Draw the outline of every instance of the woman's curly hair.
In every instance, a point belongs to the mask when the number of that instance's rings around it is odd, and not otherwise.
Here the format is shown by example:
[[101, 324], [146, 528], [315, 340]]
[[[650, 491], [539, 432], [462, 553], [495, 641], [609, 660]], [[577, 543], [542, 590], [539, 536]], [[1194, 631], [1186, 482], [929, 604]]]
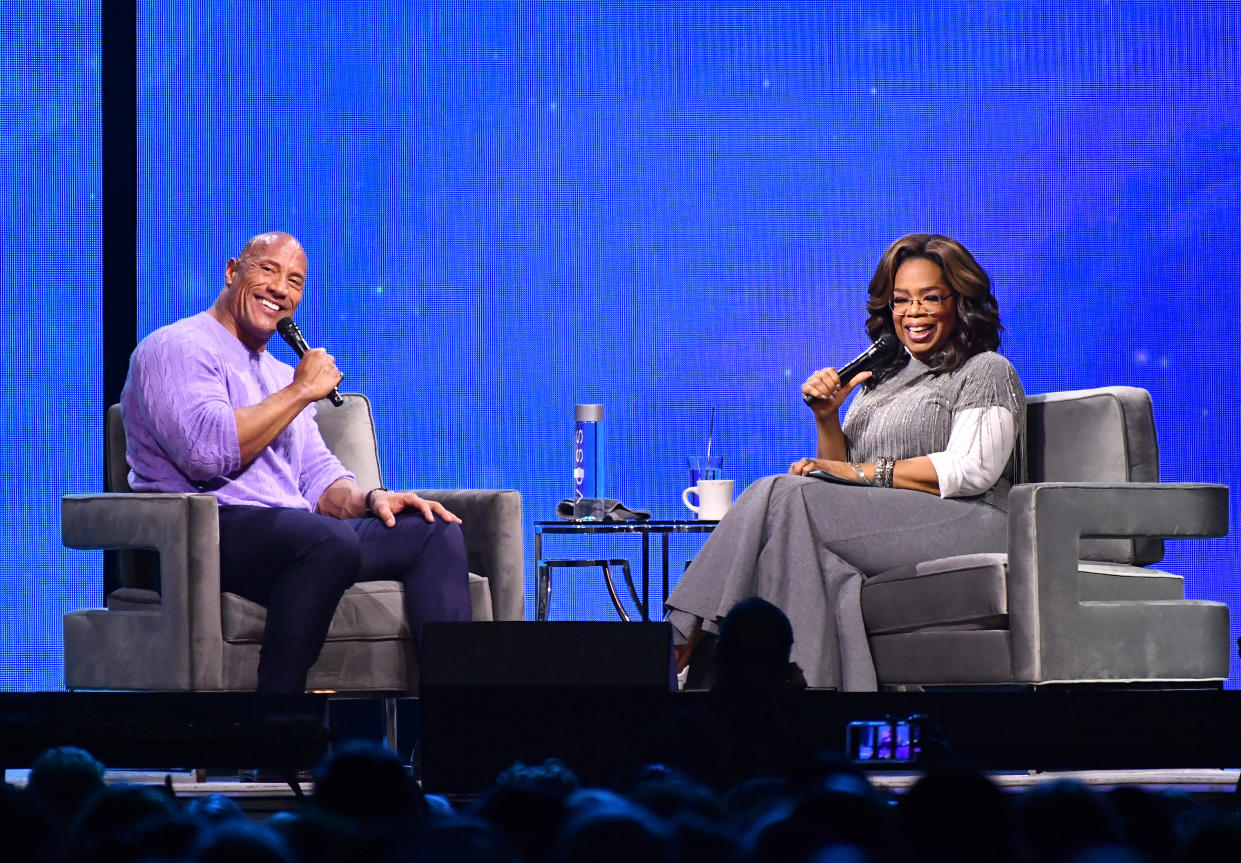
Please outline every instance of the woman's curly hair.
[[[990, 278], [966, 248], [954, 239], [937, 234], [910, 234], [895, 241], [883, 254], [869, 286], [867, 330], [873, 341], [886, 332], [895, 334], [891, 302], [896, 273], [907, 260], [920, 258], [933, 262], [941, 268], [945, 284], [956, 294], [956, 325], [948, 340], [925, 362], [935, 374], [954, 372], [975, 354], [998, 349], [1000, 342], [1001, 325], [996, 297], [992, 294]], [[908, 363], [908, 353], [900, 349], [879, 365], [864, 386], [870, 388], [893, 375]]]

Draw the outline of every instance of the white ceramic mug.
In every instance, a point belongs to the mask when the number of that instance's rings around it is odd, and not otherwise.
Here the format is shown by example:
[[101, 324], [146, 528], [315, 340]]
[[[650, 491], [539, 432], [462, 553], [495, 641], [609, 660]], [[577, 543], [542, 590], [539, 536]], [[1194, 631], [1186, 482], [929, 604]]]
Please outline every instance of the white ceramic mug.
[[[701, 480], [695, 485], [684, 490], [682, 496], [684, 504], [702, 520], [719, 520], [726, 514], [732, 503], [734, 487], [734, 481], [730, 479], [717, 479], [715, 480]], [[699, 506], [692, 505], [689, 499], [690, 493], [697, 493], [699, 501]]]

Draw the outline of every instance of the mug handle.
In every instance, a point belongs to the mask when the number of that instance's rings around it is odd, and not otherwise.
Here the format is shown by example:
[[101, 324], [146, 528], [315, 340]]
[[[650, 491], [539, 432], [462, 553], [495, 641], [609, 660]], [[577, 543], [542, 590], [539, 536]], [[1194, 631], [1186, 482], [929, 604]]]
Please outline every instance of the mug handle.
[[701, 510], [700, 507], [691, 504], [689, 500], [689, 496], [691, 493], [698, 494], [699, 490], [697, 484], [684, 490], [682, 494], [682, 498], [684, 505], [696, 514], [700, 514]]

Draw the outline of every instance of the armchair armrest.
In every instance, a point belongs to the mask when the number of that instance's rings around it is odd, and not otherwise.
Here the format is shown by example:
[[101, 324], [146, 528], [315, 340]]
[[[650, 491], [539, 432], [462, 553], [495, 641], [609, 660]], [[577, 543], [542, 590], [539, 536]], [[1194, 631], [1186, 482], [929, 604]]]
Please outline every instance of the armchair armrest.
[[[209, 514], [214, 521], [218, 508], [215, 496], [207, 494], [154, 493], [100, 493], [67, 495], [62, 498], [62, 541], [67, 547], [82, 549], [150, 548], [170, 551], [173, 538], [190, 526], [191, 519]], [[218, 546], [218, 525], [215, 532]]]
[[524, 578], [522, 504], [520, 492], [512, 490], [417, 490], [419, 496], [438, 501], [461, 518], [470, 571], [489, 580], [495, 620], [524, 620]]
[[[160, 586], [159, 626], [134, 623], [134, 645], [151, 640], [142, 660], [150, 664], [150, 678], [161, 681], [161, 688], [189, 688], [191, 655], [221, 641], [218, 506], [215, 496], [208, 494], [103, 493], [62, 497], [62, 541], [67, 547], [83, 549], [152, 548], [159, 554]], [[196, 670], [207, 678], [211, 678], [211, 669]]]
[[1089, 483], [1050, 482], [1017, 485], [1012, 488], [1009, 498], [1009, 554], [1021, 554], [1037, 546], [1046, 554], [1055, 554], [1062, 560], [1079, 560], [1078, 543], [1081, 537], [1121, 537], [1200, 538], [1225, 536], [1228, 531], [1228, 487], [1220, 484], [1191, 483]]
[[1013, 486], [1009, 496], [1008, 605], [1014, 669], [1032, 679], [1051, 679], [1058, 675], [1038, 664], [1068, 667], [1081, 659], [1073, 654], [1093, 626], [1095, 643], [1107, 643], [1108, 605], [1118, 608], [1126, 603], [1081, 603], [1078, 594], [1079, 543], [1082, 537], [1219, 537], [1228, 533], [1228, 489], [1225, 485], [1192, 483], [1036, 483]]

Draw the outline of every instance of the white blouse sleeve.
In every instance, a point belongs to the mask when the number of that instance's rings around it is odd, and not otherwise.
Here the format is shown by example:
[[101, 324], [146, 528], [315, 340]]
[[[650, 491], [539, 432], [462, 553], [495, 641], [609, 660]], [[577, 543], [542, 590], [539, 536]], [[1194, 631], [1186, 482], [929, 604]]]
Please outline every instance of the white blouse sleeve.
[[946, 450], [928, 455], [937, 473], [941, 498], [973, 496], [989, 490], [1001, 476], [1013, 449], [1016, 432], [1016, 424], [1013, 415], [1003, 406], [961, 409], [955, 416]]

